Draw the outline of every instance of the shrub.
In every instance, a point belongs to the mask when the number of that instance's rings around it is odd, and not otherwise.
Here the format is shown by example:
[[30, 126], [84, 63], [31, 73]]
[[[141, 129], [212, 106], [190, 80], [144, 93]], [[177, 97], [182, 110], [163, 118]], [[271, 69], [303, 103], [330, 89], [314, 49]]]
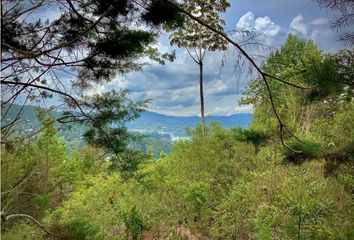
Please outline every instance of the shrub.
[[301, 152], [295, 152], [288, 149], [284, 149], [285, 157], [285, 159], [289, 161], [289, 162], [298, 163], [296, 164], [301, 163], [306, 160], [312, 159], [319, 158], [324, 154], [322, 147], [319, 143], [309, 140], [302, 140], [301, 138], [301, 142], [297, 140], [293, 140], [287, 144], [293, 149]]
[[263, 143], [265, 143], [268, 137], [270, 136], [268, 136], [264, 133], [251, 129], [235, 128], [237, 129], [233, 129], [232, 131], [235, 136], [236, 141], [251, 143], [257, 148]]
[[65, 224], [60, 227], [60, 232], [58, 235], [58, 239], [63, 240], [81, 240], [92, 239], [98, 232], [98, 227], [97, 227], [86, 221], [77, 219]]
[[126, 228], [126, 239], [133, 240], [143, 239], [141, 237], [142, 232], [147, 229], [146, 225], [142, 219], [142, 217], [135, 207], [133, 207], [129, 212], [125, 212], [123, 215], [123, 220], [125, 224]]

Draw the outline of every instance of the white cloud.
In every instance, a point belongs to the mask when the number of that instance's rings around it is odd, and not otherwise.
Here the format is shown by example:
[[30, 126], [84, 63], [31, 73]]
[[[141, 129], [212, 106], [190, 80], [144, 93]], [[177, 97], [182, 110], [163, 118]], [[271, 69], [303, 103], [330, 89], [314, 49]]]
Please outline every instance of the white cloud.
[[304, 24], [304, 19], [302, 15], [300, 14], [295, 17], [294, 17], [289, 26], [289, 33], [295, 34], [299, 34], [299, 33], [306, 37], [307, 34], [307, 27], [305, 23]]
[[281, 27], [273, 22], [270, 18], [269, 16], [259, 17], [256, 18], [254, 13], [252, 12], [248, 12], [242, 16], [238, 21], [236, 25], [236, 29], [245, 30], [247, 30], [259, 32], [263, 34], [268, 37], [272, 37], [280, 33], [281, 31]]
[[310, 23], [313, 25], [319, 26], [328, 25], [329, 23], [329, 19], [327, 18], [318, 18], [314, 20]]
[[246, 105], [242, 106], [235, 106], [234, 111], [236, 113], [249, 113], [254, 111], [254, 106], [252, 105]]
[[331, 29], [330, 28], [328, 19], [320, 18], [322, 19], [316, 19], [310, 23], [314, 26], [314, 27], [308, 37], [315, 42], [320, 49], [324, 49], [328, 52], [334, 52], [338, 51], [338, 45], [336, 44], [338, 37], [336, 33]]
[[274, 43], [279, 36], [282, 32], [281, 26], [273, 22], [269, 16], [257, 17], [257, 19], [254, 13], [249, 11], [242, 16], [241, 17], [238, 21], [236, 25], [236, 29], [240, 30], [244, 30], [253, 31], [259, 33], [260, 33], [265, 37], [266, 43], [270, 44]]
[[255, 21], [255, 29], [259, 31], [264, 33], [267, 36], [271, 37], [275, 36], [280, 33], [281, 29], [281, 27], [273, 22], [271, 21], [270, 17], [266, 16], [264, 17], [258, 17]]
[[[152, 64], [143, 68], [143, 71], [139, 72], [130, 73], [125, 76], [119, 76], [103, 88], [96, 87], [92, 92], [99, 93], [113, 88], [115, 89], [126, 88], [130, 90], [129, 96], [132, 100], [137, 101], [148, 99], [154, 99], [148, 110], [166, 114], [183, 116], [200, 115], [199, 82], [199, 75], [198, 65], [194, 63], [186, 51], [182, 49], [177, 51], [177, 59], [172, 63], [166, 63], [166, 65]], [[230, 51], [226, 56], [227, 61], [222, 70], [221, 77], [219, 78], [221, 63], [223, 56], [223, 52], [207, 52], [204, 64], [204, 75], [205, 111], [206, 115], [228, 115], [236, 113], [253, 112], [253, 106], [239, 106], [237, 102], [240, 98], [239, 92], [244, 88], [251, 77], [241, 74], [239, 77], [235, 72], [235, 56]], [[324, 18], [317, 18], [310, 22], [306, 23], [300, 14], [296, 16], [289, 22], [284, 23], [285, 28], [276, 23], [268, 16], [257, 17], [253, 12], [247, 12], [238, 20], [236, 25], [237, 29], [250, 30], [261, 32], [266, 44], [277, 47], [284, 42], [288, 33], [294, 33], [306, 39], [313, 39], [320, 48], [328, 51], [335, 40], [335, 35], [329, 28], [328, 19]], [[159, 50], [168, 51], [173, 48], [159, 43], [155, 45]], [[239, 90], [238, 83], [237, 79], [242, 80]], [[257, 49], [255, 53], [260, 54], [261, 50]]]
[[322, 50], [329, 52], [333, 52], [337, 51], [341, 47], [337, 44], [336, 39], [338, 38], [337, 33], [330, 29], [330, 22], [329, 18], [319, 17], [309, 22], [305, 22], [303, 15], [299, 14], [292, 18], [290, 22], [287, 27], [282, 27], [278, 24], [272, 21], [272, 19], [268, 16], [256, 17], [254, 13], [249, 11], [242, 16], [238, 21], [236, 25], [237, 29], [251, 30], [263, 33], [264, 38], [266, 44], [277, 47], [283, 44], [288, 34], [293, 34], [301, 37], [305, 39], [312, 39], [318, 46]]
[[229, 86], [225, 83], [227, 82], [220, 80], [222, 79], [218, 79], [211, 82], [205, 86], [206, 90], [205, 91], [206, 95], [210, 95], [222, 93], [228, 90], [229, 88]]
[[249, 30], [254, 28], [255, 14], [251, 12], [248, 12], [242, 16], [237, 23], [236, 26], [237, 29], [247, 29]]
[[94, 84], [90, 89], [86, 91], [86, 95], [88, 96], [92, 96], [97, 94], [99, 95], [105, 92], [106, 90], [105, 86], [102, 84]]
[[231, 109], [232, 111], [232, 107], [231, 107], [225, 106], [227, 107], [216, 107], [212, 109], [212, 110], [208, 112], [208, 115], [214, 116], [227, 115], [231, 115], [230, 112]]
[[172, 90], [170, 96], [170, 100], [176, 103], [185, 102], [190, 101], [195, 102], [198, 100], [199, 94], [199, 90], [198, 86], [191, 86], [189, 87], [188, 87]]
[[230, 105], [232, 106], [220, 107], [216, 107], [209, 111], [207, 115], [216, 116], [229, 116], [233, 114], [240, 113], [252, 113], [253, 111], [253, 107], [252, 105], [240, 106], [234, 106]]

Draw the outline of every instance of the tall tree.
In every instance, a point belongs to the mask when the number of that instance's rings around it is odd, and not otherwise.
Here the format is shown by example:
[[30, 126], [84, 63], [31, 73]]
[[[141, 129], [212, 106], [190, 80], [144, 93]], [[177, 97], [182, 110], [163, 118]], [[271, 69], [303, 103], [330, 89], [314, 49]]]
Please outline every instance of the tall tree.
[[[172, 46], [174, 43], [179, 47], [185, 48], [190, 56], [199, 67], [199, 78], [200, 100], [200, 107], [202, 128], [204, 134], [205, 128], [205, 122], [204, 91], [204, 70], [203, 65], [205, 56], [207, 51], [226, 50], [227, 48], [227, 41], [221, 36], [202, 25], [198, 24], [195, 20], [188, 18], [181, 27], [174, 31], [170, 37]], [[197, 0], [199, 1], [185, 0], [182, 4], [183, 8], [208, 25], [220, 31], [223, 31], [224, 21], [219, 15], [219, 13], [224, 12], [231, 5], [225, 0], [211, 0], [205, 1]], [[192, 52], [192, 51], [194, 51], [194, 56]]]
[[153, 60], [163, 63], [174, 58], [174, 54], [160, 54], [153, 45], [158, 34], [158, 27], [162, 24], [168, 24], [175, 25], [182, 21], [182, 17], [174, 7], [164, 4], [162, 0], [151, 0], [147, 1], [133, 0], [120, 1], [86, 0], [82, 1], [70, 0], [56, 0], [50, 1], [36, 0], [2, 1], [1, 23], [2, 29], [1, 52], [2, 72], [1, 80], [2, 88], [2, 104], [12, 103], [21, 98], [42, 99], [56, 94], [65, 100], [77, 105], [78, 101], [73, 101], [84, 96], [84, 91], [93, 85], [109, 81], [119, 73], [125, 73], [141, 69], [143, 64], [138, 60], [144, 57], [149, 57]]
[[353, 51], [342, 51], [336, 54], [322, 54], [313, 41], [305, 41], [290, 34], [285, 44], [278, 50], [269, 56], [269, 57], [262, 67], [263, 70], [271, 74], [277, 74], [279, 77], [288, 79], [292, 83], [310, 88], [302, 92], [295, 88], [288, 86], [284, 86], [278, 82], [274, 81], [270, 82], [270, 86], [273, 91], [272, 97], [273, 101], [268, 98], [268, 92], [267, 87], [261, 79], [253, 79], [244, 93], [245, 97], [240, 103], [253, 104], [255, 108], [254, 116], [255, 120], [250, 127], [270, 138], [275, 133], [277, 128], [277, 120], [273, 114], [273, 106], [274, 104], [281, 119], [285, 122], [290, 130], [302, 139], [302, 141], [292, 141], [293, 134], [284, 134], [283, 140], [293, 146], [292, 149], [301, 149], [312, 146], [307, 140], [313, 138], [309, 135], [316, 126], [316, 120], [330, 116], [340, 108], [341, 102], [348, 102], [352, 101], [353, 91], [353, 83], [352, 79], [353, 73]]
[[[85, 123], [88, 125], [88, 129], [84, 135], [85, 140], [90, 144], [103, 148], [110, 156], [110, 164], [109, 168], [112, 170], [118, 170], [125, 176], [129, 176], [137, 170], [138, 166], [145, 157], [146, 160], [146, 155], [137, 150], [135, 150], [128, 148], [128, 144], [134, 139], [134, 135], [129, 132], [125, 125], [128, 122], [136, 119], [146, 106], [147, 101], [135, 103], [127, 98], [127, 90], [124, 90], [117, 92], [113, 90], [99, 95], [97, 94], [90, 97], [85, 97], [79, 104], [85, 108], [89, 114], [82, 115], [82, 113], [68, 112], [66, 116], [61, 119], [64, 121], [80, 121]], [[90, 123], [94, 121], [94, 125]]]

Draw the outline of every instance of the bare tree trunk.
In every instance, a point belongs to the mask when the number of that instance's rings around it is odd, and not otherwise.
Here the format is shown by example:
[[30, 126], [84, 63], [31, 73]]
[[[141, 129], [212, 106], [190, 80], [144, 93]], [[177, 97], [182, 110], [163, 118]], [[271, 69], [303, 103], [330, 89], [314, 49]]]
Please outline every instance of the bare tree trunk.
[[202, 131], [203, 137], [205, 134], [205, 126], [204, 103], [203, 83], [203, 60], [205, 56], [206, 50], [204, 50], [204, 53], [202, 48], [196, 49], [195, 50], [196, 57], [194, 57], [188, 49], [187, 47], [186, 49], [189, 55], [199, 67], [199, 76], [200, 94], [200, 99], [201, 113], [201, 117]]
[[203, 62], [201, 61], [199, 62], [200, 78], [199, 82], [200, 84], [200, 100], [201, 112], [201, 116], [202, 130], [203, 136], [205, 133], [205, 124], [204, 107], [204, 102], [203, 85]]

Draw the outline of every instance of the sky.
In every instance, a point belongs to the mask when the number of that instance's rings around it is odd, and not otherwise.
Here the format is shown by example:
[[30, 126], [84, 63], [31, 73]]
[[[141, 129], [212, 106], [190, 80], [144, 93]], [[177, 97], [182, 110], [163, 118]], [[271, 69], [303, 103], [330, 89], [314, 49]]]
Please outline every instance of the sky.
[[[337, 52], [342, 46], [337, 42], [338, 34], [330, 29], [330, 23], [335, 18], [334, 13], [328, 10], [319, 8], [317, 4], [310, 0], [230, 0], [231, 7], [222, 16], [226, 22], [225, 30], [229, 31], [237, 29], [252, 29], [263, 33], [265, 43], [275, 48], [282, 46], [289, 32], [305, 39], [313, 39], [319, 48], [325, 52]], [[143, 71], [131, 73], [123, 76], [118, 76], [111, 82], [102, 86], [97, 86], [91, 91], [96, 93], [114, 89], [125, 88], [129, 90], [129, 97], [133, 100], [153, 99], [148, 110], [170, 115], [187, 116], [200, 115], [198, 72], [198, 67], [184, 49], [169, 46], [168, 35], [160, 37], [158, 44], [159, 50], [166, 51], [176, 50], [177, 56], [174, 62], [161, 65], [153, 63], [143, 68]], [[241, 97], [242, 90], [246, 87], [250, 77], [245, 74], [240, 73], [240, 69], [235, 69], [236, 56], [233, 51], [229, 51], [225, 65], [221, 68], [224, 53], [219, 52], [207, 53], [205, 61], [205, 82], [204, 86], [206, 115], [228, 115], [243, 112], [252, 112], [252, 106], [239, 106], [238, 101]]]
[[[312, 39], [323, 52], [335, 52], [343, 47], [337, 41], [339, 34], [330, 29], [330, 24], [336, 17], [332, 11], [325, 9], [320, 9], [318, 5], [311, 0], [229, 0], [231, 6], [222, 16], [226, 22], [225, 31], [233, 35], [232, 30], [253, 30], [262, 33], [262, 41], [273, 50], [280, 47], [284, 42], [288, 34], [294, 34], [305, 39]], [[137, 101], [151, 99], [152, 101], [147, 110], [169, 115], [186, 116], [195, 116], [200, 115], [199, 78], [199, 69], [185, 50], [169, 45], [168, 34], [163, 34], [155, 45], [163, 52], [176, 51], [176, 58], [174, 62], [163, 65], [153, 62], [141, 71], [118, 76], [108, 83], [95, 86], [88, 94], [100, 93], [111, 90], [128, 89], [130, 99]], [[252, 106], [240, 106], [238, 102], [242, 96], [242, 92], [247, 86], [252, 76], [236, 67], [237, 55], [232, 47], [227, 53], [219, 52], [207, 52], [204, 64], [204, 82], [205, 115], [229, 115], [237, 113], [253, 112]], [[252, 54], [265, 56], [268, 52], [261, 49], [248, 49]]]

